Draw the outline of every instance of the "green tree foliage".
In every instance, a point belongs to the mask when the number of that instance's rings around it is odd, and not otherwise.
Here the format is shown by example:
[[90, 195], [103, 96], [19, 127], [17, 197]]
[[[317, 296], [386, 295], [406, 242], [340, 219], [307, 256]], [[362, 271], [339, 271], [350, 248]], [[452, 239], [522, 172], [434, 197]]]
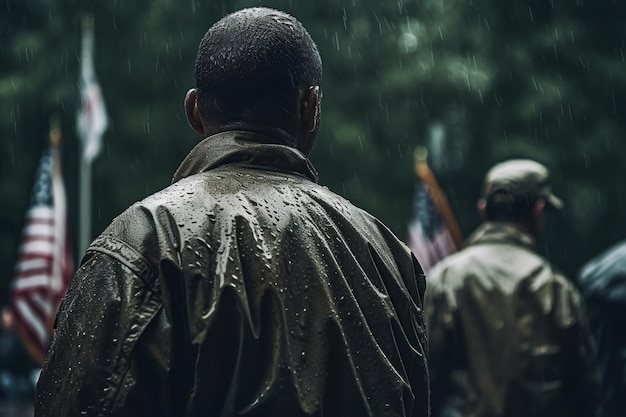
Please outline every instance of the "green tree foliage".
[[616, 0], [520, 1], [401, 0], [390, 2], [367, 0], [268, 1], [236, 0], [215, 2], [159, 0], [147, 3], [136, 0], [93, 1], [9, 0], [0, 6], [0, 182], [0, 250], [1, 288], [8, 287], [37, 160], [46, 143], [49, 117], [54, 113], [60, 116], [64, 133], [64, 166], [71, 225], [76, 236], [79, 145], [75, 130], [75, 117], [79, 102], [78, 85], [81, 18], [86, 12], [95, 16], [95, 66], [111, 122], [104, 138], [104, 149], [93, 165], [93, 231], [96, 235], [127, 206], [169, 183], [173, 171], [199, 138], [187, 126], [182, 109], [183, 94], [193, 85], [193, 62], [198, 41], [211, 24], [225, 14], [243, 7], [261, 5], [282, 9], [300, 18], [316, 40], [324, 61], [322, 126], [312, 158], [325, 185], [381, 218], [396, 233], [404, 239], [411, 208], [414, 146], [428, 143], [435, 126], [445, 135], [442, 159], [432, 162], [465, 234], [478, 224], [474, 207], [483, 174], [492, 163], [511, 156], [531, 156], [551, 166], [555, 177], [555, 191], [567, 201], [566, 211], [550, 218], [541, 249], [570, 275], [589, 257], [626, 234], [621, 226], [623, 165], [619, 160], [626, 146], [620, 135], [625, 129], [623, 117], [626, 82], [624, 67], [624, 26], [619, 20], [626, 6]]

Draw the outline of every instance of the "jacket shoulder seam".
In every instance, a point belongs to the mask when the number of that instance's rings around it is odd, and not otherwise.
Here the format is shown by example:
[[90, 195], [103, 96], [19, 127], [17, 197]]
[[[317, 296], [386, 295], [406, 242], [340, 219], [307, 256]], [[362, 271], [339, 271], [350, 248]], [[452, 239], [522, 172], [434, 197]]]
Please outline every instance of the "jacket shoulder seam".
[[147, 277], [151, 283], [158, 273], [157, 269], [137, 250], [123, 241], [116, 238], [107, 236], [106, 237], [100, 236], [90, 246], [87, 251], [100, 252], [109, 256], [119, 261], [130, 269], [140, 277]]

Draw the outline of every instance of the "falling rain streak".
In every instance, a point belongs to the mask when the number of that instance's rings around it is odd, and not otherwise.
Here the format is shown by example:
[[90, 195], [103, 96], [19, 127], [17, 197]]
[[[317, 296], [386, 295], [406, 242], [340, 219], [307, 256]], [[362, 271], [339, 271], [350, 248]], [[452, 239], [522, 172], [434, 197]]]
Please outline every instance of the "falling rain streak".
[[[625, 174], [621, 156], [626, 154], [625, 83], [624, 78], [625, 46], [623, 18], [626, 14], [626, 2], [608, 0], [534, 3], [520, 1], [486, 2], [345, 0], [332, 2], [283, 2], [288, 12], [304, 21], [319, 48], [324, 64], [322, 110], [316, 146], [310, 158], [320, 175], [320, 182], [376, 215], [396, 234], [404, 238], [411, 213], [414, 148], [428, 145], [431, 126], [439, 123], [445, 128], [438, 178], [464, 231], [470, 231], [478, 221], [475, 206], [484, 172], [491, 163], [514, 156], [529, 156], [551, 164], [555, 187], [561, 190], [567, 207], [559, 221], [542, 239], [552, 261], [573, 277], [582, 262], [620, 237], [626, 203], [620, 191]], [[189, 129], [182, 103], [185, 92], [195, 87], [194, 64], [197, 43], [211, 23], [235, 7], [233, 2], [156, 2], [141, 8], [128, 1], [93, 3], [95, 38], [94, 63], [111, 122], [102, 140], [105, 151], [93, 164], [94, 234], [101, 232], [124, 208], [171, 181], [172, 173], [201, 137]], [[76, 129], [80, 44], [79, 24], [83, 10], [68, 1], [51, 3], [38, 0], [33, 3], [6, 1], [0, 7], [4, 27], [0, 41], [0, 134], [0, 190], [4, 196], [0, 208], [6, 223], [0, 232], [0, 268], [12, 272], [30, 186], [39, 154], [47, 144], [50, 116], [58, 113], [62, 129], [64, 169], [70, 214], [78, 212], [78, 165], [80, 150]], [[246, 0], [236, 6], [260, 4], [255, 0]]]

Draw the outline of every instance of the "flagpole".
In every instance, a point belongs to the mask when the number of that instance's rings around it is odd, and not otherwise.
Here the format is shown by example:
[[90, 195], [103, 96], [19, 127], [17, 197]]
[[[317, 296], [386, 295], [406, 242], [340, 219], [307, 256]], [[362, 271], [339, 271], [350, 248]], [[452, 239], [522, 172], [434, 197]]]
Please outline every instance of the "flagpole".
[[[91, 233], [91, 164], [92, 160], [85, 157], [85, 149], [87, 145], [85, 138], [82, 138], [82, 150], [80, 158], [79, 173], [79, 208], [79, 241], [78, 248], [79, 254], [77, 259], [79, 262], [90, 243]], [[93, 21], [91, 15], [84, 15], [82, 22], [81, 55], [81, 77], [83, 84], [88, 73], [93, 71], [93, 59], [92, 55], [93, 47]], [[87, 103], [80, 104], [84, 107]]]
[[[55, 230], [54, 234], [55, 240], [61, 238], [65, 232], [66, 211], [65, 192], [64, 187], [60, 187], [62, 175], [60, 148], [62, 138], [59, 119], [55, 114], [50, 119], [50, 123], [49, 140], [51, 147], [53, 166], [52, 172], [53, 178], [53, 199], [55, 210]], [[54, 279], [62, 276], [62, 265], [61, 261], [63, 246], [55, 244], [55, 248], [53, 268], [51, 277], [53, 278], [49, 285], [52, 290], [50, 295], [59, 290], [59, 283], [60, 279]]]
[[79, 204], [80, 208], [79, 223], [79, 258], [76, 259], [77, 263], [87, 249], [91, 239], [91, 197], [91, 179], [92, 175], [91, 170], [91, 161], [83, 157], [80, 157], [80, 180], [79, 189], [80, 193]]
[[440, 188], [438, 183], [428, 164], [428, 152], [425, 147], [419, 146], [414, 150], [415, 172], [416, 176], [424, 181], [429, 187], [429, 191], [432, 197], [432, 200], [441, 215], [442, 219], [449, 231], [457, 250], [461, 248], [463, 240], [463, 236], [446, 199]]
[[[67, 256], [67, 219], [66, 196], [62, 172], [61, 149], [62, 134], [58, 116], [54, 115], [50, 117], [50, 125], [49, 140], [51, 147], [52, 161], [53, 165], [52, 172], [52, 180], [54, 212], [54, 236], [55, 242], [54, 246], [52, 270], [49, 281], [47, 298], [50, 305], [56, 311], [67, 286], [66, 277], [68, 267], [69, 268]], [[47, 324], [50, 335], [53, 335], [53, 327], [56, 314], [51, 314]]]
[[96, 79], [93, 61], [94, 37], [94, 30], [93, 15], [84, 15], [82, 25], [81, 58], [80, 86], [81, 90], [81, 110], [78, 115], [77, 125], [82, 145], [82, 150], [79, 165], [79, 172], [80, 176], [79, 183], [79, 240], [78, 244], [79, 258], [85, 253], [92, 238], [92, 223], [91, 219], [92, 207], [92, 161], [99, 154], [101, 146], [101, 138], [108, 124], [104, 102]]

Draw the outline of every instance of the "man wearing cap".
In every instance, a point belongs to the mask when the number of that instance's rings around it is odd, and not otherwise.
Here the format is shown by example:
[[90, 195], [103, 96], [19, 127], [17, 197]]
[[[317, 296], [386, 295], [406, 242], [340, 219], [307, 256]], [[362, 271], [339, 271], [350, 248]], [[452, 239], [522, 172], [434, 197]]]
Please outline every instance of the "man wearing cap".
[[469, 238], [463, 250], [446, 258], [433, 268], [428, 279], [425, 306], [430, 342], [429, 353], [433, 416], [478, 416], [485, 417], [508, 416], [592, 416], [596, 412], [597, 380], [592, 354], [591, 337], [585, 311], [580, 294], [571, 282], [535, 251], [535, 239], [541, 227], [544, 211], [549, 207], [561, 209], [564, 203], [551, 192], [548, 169], [535, 161], [519, 159], [496, 164], [486, 175], [482, 195], [478, 202], [478, 210], [484, 222]]

